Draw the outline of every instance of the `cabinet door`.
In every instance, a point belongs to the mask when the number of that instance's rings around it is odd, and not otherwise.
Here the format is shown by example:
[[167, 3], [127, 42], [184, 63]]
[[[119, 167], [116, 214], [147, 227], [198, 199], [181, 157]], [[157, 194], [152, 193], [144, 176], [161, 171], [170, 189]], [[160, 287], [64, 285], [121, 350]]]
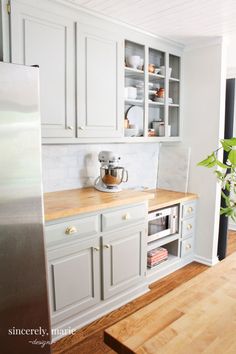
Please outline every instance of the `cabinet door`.
[[123, 133], [122, 127], [123, 118], [122, 114], [123, 90], [123, 77], [122, 73], [123, 65], [122, 54], [123, 42], [116, 34], [86, 25], [77, 23], [77, 85], [78, 91], [77, 95], [78, 105], [77, 117], [78, 125], [78, 137], [120, 137]]
[[103, 299], [106, 299], [134, 286], [143, 279], [145, 271], [146, 247], [147, 242], [146, 239], [146, 233], [144, 227], [133, 227], [133, 228], [103, 236], [102, 241], [103, 267]]
[[20, 4], [14, 1], [11, 10], [11, 54], [13, 63], [28, 65], [39, 65], [40, 71], [40, 102], [42, 126], [42, 137], [71, 137], [75, 136], [75, 61], [74, 24], [72, 20], [54, 15], [25, 5]]
[[49, 271], [49, 283], [52, 320], [53, 323], [57, 322], [86, 309], [92, 306], [100, 301], [100, 263], [99, 240], [100, 239], [96, 238], [95, 239], [79, 242], [70, 246], [60, 248], [48, 251]]

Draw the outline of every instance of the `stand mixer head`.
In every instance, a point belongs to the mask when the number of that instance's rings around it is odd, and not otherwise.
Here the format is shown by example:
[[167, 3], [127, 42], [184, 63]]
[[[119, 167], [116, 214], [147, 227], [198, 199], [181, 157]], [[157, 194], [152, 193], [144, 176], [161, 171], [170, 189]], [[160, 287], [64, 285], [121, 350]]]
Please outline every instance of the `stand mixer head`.
[[98, 156], [98, 159], [101, 164], [100, 171], [100, 175], [95, 181], [95, 189], [105, 192], [118, 192], [122, 189], [118, 186], [123, 182], [128, 182], [128, 172], [123, 167], [119, 166], [120, 159], [121, 159], [119, 155], [114, 153], [111, 151], [101, 151]]

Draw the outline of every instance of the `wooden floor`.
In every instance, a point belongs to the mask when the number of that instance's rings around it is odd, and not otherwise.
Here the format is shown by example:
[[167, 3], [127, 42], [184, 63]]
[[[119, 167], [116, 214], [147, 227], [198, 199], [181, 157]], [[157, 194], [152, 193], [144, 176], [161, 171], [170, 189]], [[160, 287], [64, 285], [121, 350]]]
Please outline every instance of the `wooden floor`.
[[[185, 267], [156, 282], [151, 285], [151, 291], [146, 294], [127, 304], [85, 327], [77, 332], [75, 335], [64, 338], [54, 344], [53, 345], [53, 354], [60, 354], [64, 353], [69, 354], [112, 354], [116, 353], [113, 351], [103, 343], [103, 337], [104, 329], [108, 327], [147, 305], [159, 298], [206, 270], [208, 267], [198, 263], [194, 262]], [[228, 255], [236, 251], [236, 232], [229, 232], [228, 249]]]

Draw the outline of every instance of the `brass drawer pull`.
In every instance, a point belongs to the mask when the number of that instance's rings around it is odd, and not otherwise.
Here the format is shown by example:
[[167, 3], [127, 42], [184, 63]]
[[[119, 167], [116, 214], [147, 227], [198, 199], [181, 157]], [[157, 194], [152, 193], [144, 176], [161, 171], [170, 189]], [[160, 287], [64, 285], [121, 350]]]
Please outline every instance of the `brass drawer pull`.
[[99, 251], [101, 249], [99, 247], [95, 247], [93, 248], [95, 251]]
[[76, 227], [72, 226], [70, 226], [66, 228], [65, 233], [65, 234], [70, 235], [76, 233], [77, 231]]
[[192, 207], [188, 207], [187, 211], [188, 213], [192, 213], [193, 212], [193, 208]]
[[190, 224], [187, 225], [187, 230], [191, 230], [192, 229], [192, 225]]
[[185, 250], [188, 250], [192, 248], [191, 244], [187, 244], [185, 248]]
[[123, 220], [129, 220], [131, 217], [129, 213], [127, 213], [123, 216]]
[[104, 247], [105, 248], [109, 249], [110, 247], [110, 245], [109, 244], [105, 244]]

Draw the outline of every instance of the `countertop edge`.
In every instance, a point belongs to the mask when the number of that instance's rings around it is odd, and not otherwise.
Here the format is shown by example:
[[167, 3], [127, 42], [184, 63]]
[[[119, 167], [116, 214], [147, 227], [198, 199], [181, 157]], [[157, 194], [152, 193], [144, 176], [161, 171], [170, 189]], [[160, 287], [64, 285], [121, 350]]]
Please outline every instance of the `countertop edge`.
[[87, 213], [91, 213], [102, 210], [118, 207], [135, 203], [144, 202], [154, 198], [154, 193], [144, 191], [143, 195], [135, 196], [128, 196], [130, 197], [126, 199], [116, 200], [111, 202], [103, 203], [102, 203], [98, 205], [94, 205], [85, 207], [81, 207], [70, 209], [57, 211], [48, 213], [44, 213], [44, 216], [45, 222], [57, 221], [57, 220], [65, 218], [74, 217]]

